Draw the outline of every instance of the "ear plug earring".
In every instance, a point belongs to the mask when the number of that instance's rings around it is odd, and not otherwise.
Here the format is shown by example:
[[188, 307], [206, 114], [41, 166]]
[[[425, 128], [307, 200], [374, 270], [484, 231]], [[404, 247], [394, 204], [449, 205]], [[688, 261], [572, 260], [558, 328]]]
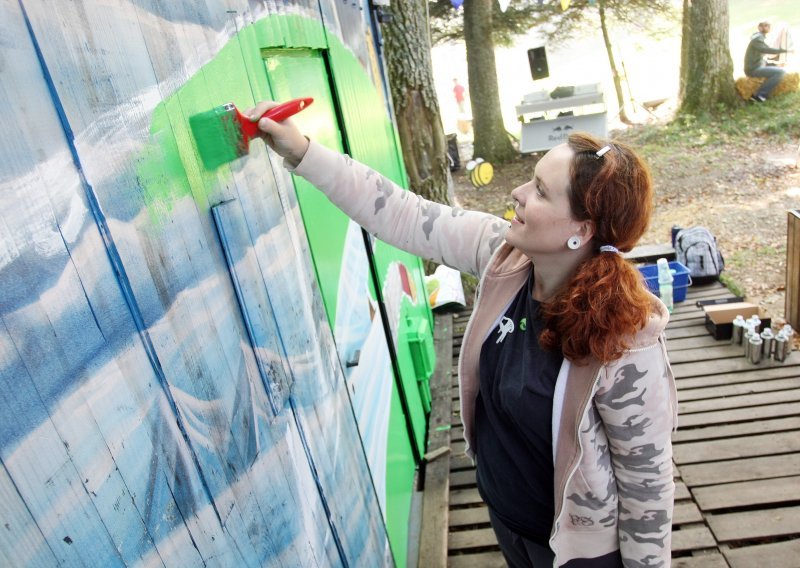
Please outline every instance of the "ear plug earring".
[[567, 244], [568, 248], [574, 250], [578, 249], [581, 245], [581, 238], [576, 235], [574, 235], [568, 239]]

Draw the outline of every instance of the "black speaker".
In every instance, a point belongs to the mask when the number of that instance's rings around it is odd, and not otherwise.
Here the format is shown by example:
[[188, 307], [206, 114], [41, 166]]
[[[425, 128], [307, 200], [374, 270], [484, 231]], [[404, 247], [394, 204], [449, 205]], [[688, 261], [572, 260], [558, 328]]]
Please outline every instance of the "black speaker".
[[533, 80], [543, 79], [549, 77], [549, 70], [545, 46], [533, 48], [528, 50], [528, 57], [531, 73]]

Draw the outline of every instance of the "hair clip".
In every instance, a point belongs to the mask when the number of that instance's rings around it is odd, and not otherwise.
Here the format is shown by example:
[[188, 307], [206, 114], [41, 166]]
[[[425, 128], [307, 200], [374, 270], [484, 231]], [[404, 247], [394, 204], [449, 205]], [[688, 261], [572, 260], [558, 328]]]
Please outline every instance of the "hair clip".
[[609, 253], [619, 253], [618, 249], [612, 245], [604, 245], [599, 247], [600, 252]]
[[595, 153], [596, 158], [598, 159], [602, 157], [608, 152], [612, 149], [610, 145], [605, 145]]

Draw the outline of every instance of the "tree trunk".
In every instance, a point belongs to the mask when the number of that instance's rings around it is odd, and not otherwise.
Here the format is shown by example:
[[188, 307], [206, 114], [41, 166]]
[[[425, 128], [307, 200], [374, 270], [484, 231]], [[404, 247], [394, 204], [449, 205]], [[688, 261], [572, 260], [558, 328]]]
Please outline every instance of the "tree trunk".
[[492, 33], [492, 0], [465, 0], [463, 5], [464, 15], [464, 36], [468, 69], [468, 80], [473, 121], [474, 140], [473, 155], [492, 163], [504, 163], [514, 158], [517, 154], [510, 140], [502, 119]]
[[729, 48], [729, 13], [727, 0], [693, 0], [689, 5], [689, 18], [688, 27], [690, 34], [682, 37], [682, 41], [688, 44], [682, 69], [683, 95], [679, 112], [693, 114], [702, 114], [716, 111], [720, 106], [733, 107], [740, 101], [735, 89], [733, 74], [733, 65]]
[[605, 0], [598, 0], [598, 6], [599, 16], [603, 38], [611, 70], [619, 108], [619, 120], [625, 124], [633, 124], [627, 116], [625, 108], [625, 101], [619, 72], [613, 55], [612, 46], [607, 26], [605, 12]]
[[679, 100], [683, 100], [686, 92], [686, 85], [685, 81], [688, 68], [689, 56], [688, 58], [689, 44], [688, 38], [692, 36], [691, 29], [690, 14], [691, 0], [683, 0], [682, 15], [682, 30], [681, 53], [679, 76]]
[[412, 190], [428, 199], [442, 203], [450, 203], [448, 188], [450, 181], [446, 142], [441, 121], [439, 105], [434, 86], [431, 60], [426, 5], [427, 0], [405, 0], [392, 3], [392, 20], [382, 25], [385, 53], [393, 104], [404, 161]]

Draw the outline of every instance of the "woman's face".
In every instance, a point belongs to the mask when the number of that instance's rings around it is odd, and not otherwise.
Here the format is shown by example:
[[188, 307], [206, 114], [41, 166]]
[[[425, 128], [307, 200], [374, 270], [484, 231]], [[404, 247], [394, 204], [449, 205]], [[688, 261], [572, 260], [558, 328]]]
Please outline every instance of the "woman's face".
[[531, 257], [543, 254], [563, 253], [568, 250], [567, 241], [571, 236], [576, 235], [583, 237], [580, 232], [582, 223], [573, 219], [568, 196], [569, 170], [574, 153], [566, 143], [553, 148], [537, 163], [532, 180], [513, 190], [511, 196], [516, 201], [515, 216], [506, 235], [507, 242]]

